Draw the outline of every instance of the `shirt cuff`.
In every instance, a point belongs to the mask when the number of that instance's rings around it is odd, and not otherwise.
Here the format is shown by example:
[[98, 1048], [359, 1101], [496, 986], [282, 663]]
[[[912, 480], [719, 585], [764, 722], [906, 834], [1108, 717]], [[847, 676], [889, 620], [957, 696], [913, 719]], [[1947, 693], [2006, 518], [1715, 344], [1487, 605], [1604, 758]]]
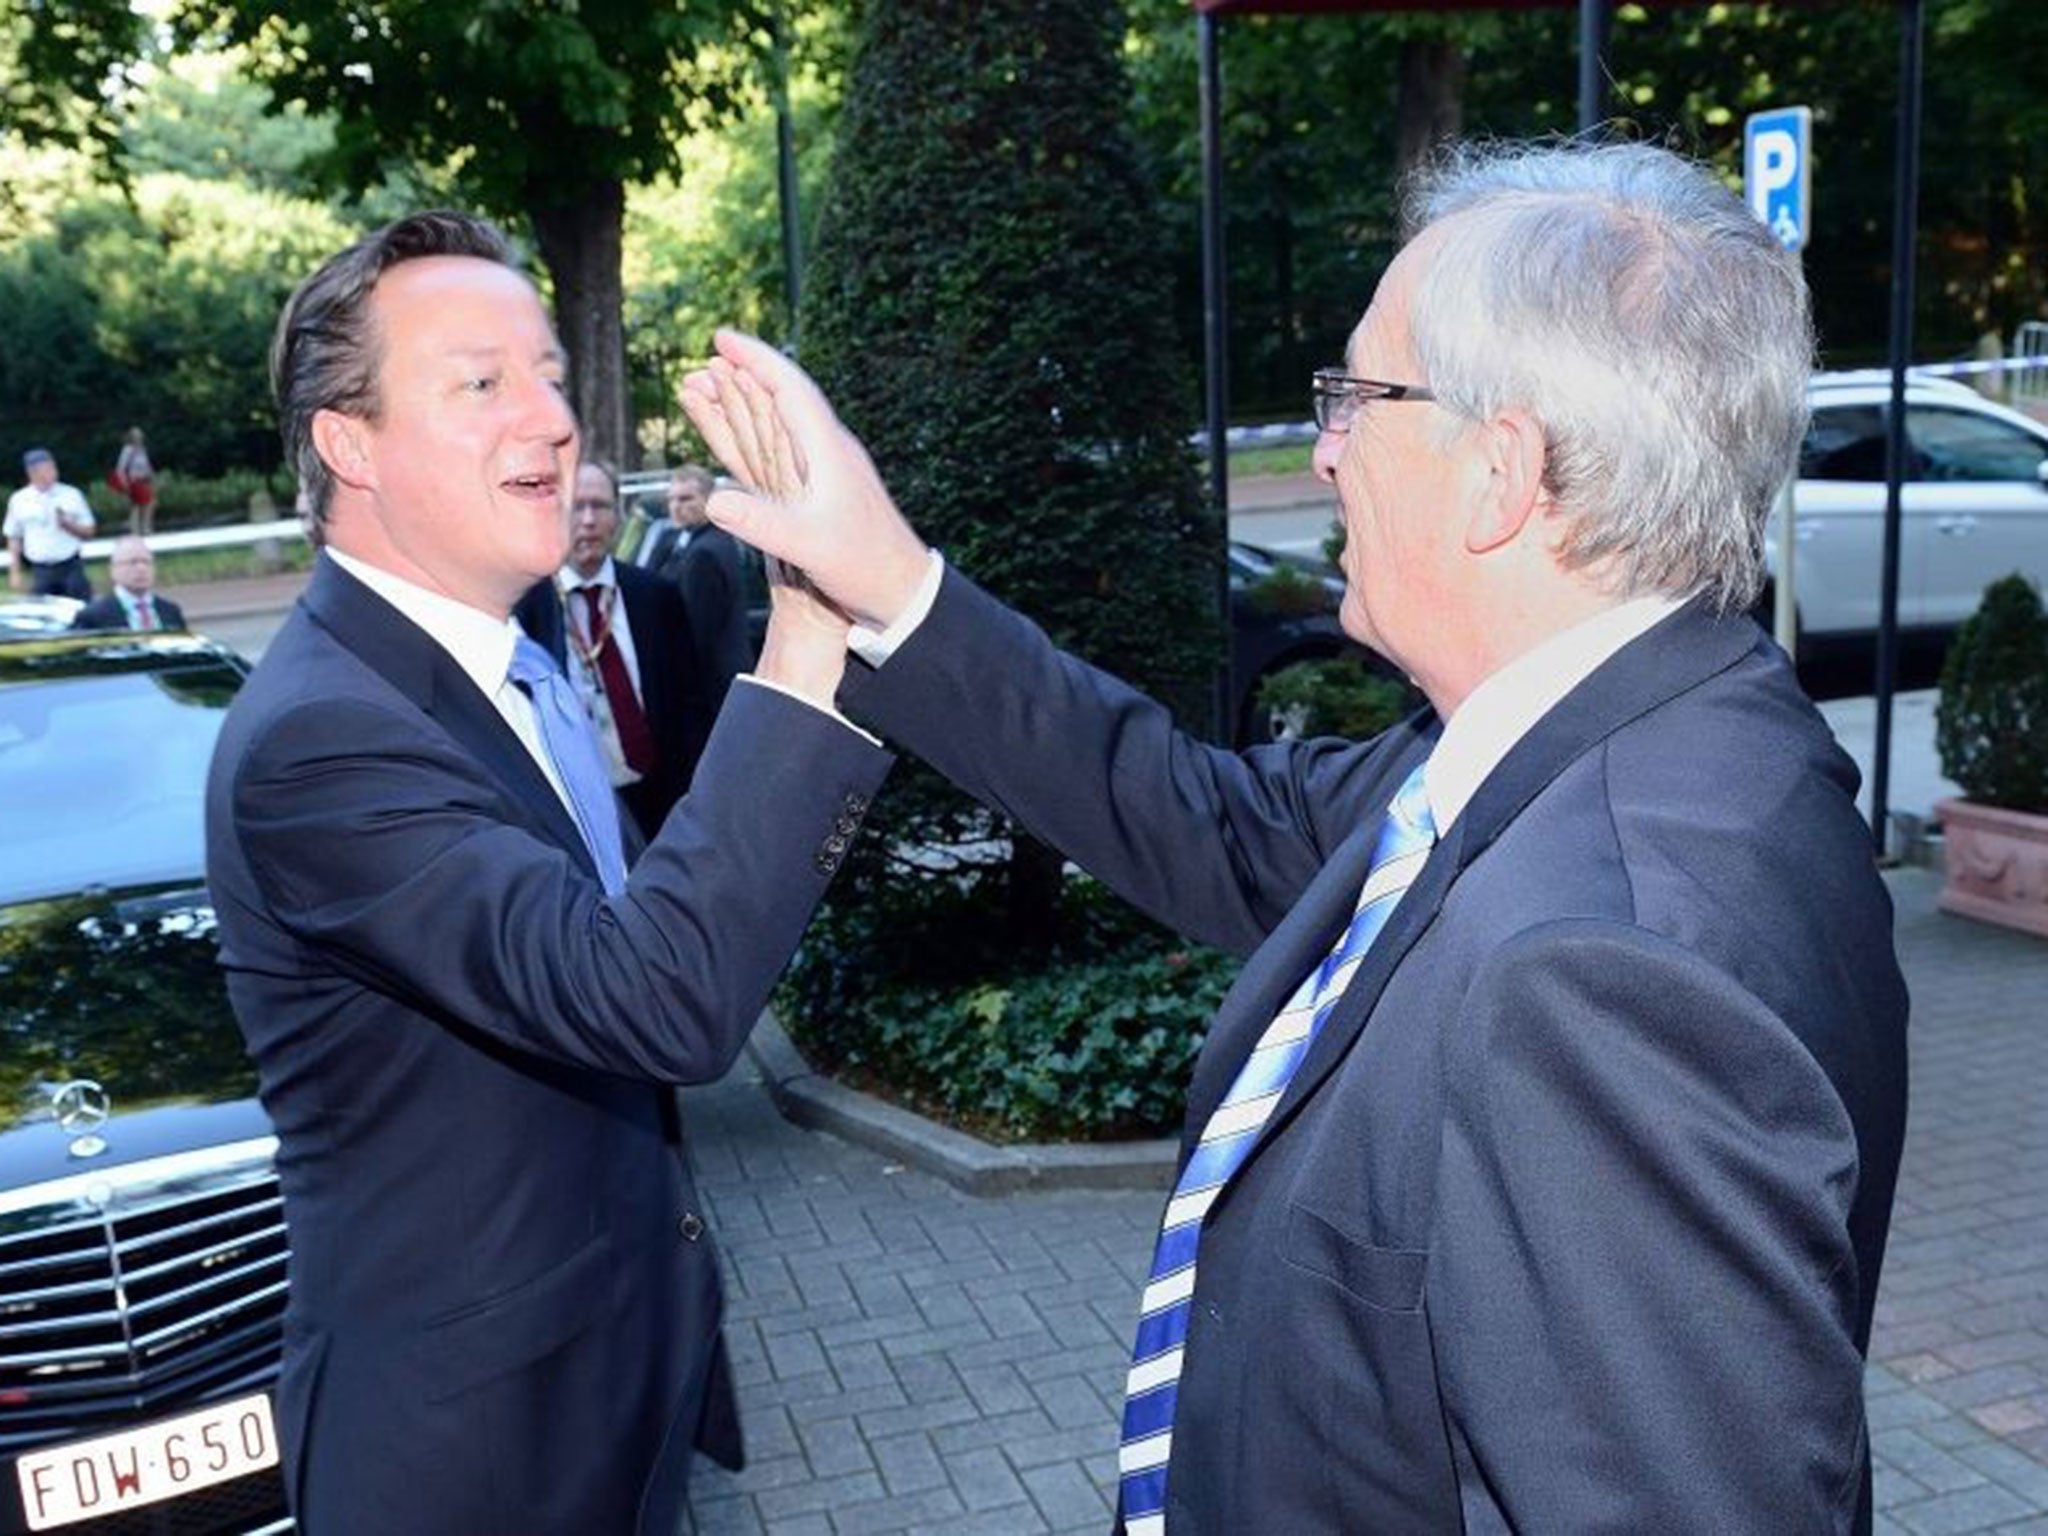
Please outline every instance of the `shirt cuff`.
[[789, 687], [751, 673], [738, 674], [735, 681], [747, 683], [776, 692], [809, 708], [830, 717], [878, 748], [884, 746], [880, 739], [858, 726], [834, 709], [828, 708]]
[[880, 667], [910, 638], [928, 615], [940, 589], [944, 572], [943, 556], [933, 548], [926, 574], [905, 610], [883, 631], [878, 632], [858, 624], [851, 627], [848, 636], [848, 648], [858, 657], [872, 667]]

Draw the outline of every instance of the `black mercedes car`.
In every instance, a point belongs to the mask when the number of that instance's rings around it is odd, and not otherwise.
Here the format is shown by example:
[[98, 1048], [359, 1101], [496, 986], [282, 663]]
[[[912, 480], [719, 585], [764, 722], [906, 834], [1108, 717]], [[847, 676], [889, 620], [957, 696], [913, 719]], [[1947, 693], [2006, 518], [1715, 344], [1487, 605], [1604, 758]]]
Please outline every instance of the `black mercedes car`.
[[0, 1259], [0, 1533], [54, 1530], [73, 1536], [175, 1536], [288, 1531], [270, 1396], [279, 1361], [288, 1251], [274, 1164], [275, 1142], [226, 999], [203, 875], [203, 785], [216, 734], [245, 669], [234, 653], [187, 635], [19, 636], [0, 642]]

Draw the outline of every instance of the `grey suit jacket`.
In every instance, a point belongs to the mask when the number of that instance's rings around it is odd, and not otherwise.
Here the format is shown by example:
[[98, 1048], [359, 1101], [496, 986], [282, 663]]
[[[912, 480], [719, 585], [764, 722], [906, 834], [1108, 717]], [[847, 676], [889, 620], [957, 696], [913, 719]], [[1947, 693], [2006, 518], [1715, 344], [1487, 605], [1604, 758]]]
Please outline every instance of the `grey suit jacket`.
[[622, 896], [605, 899], [583, 842], [540, 770], [499, 714], [437, 643], [326, 559], [227, 717], [208, 784], [208, 867], [230, 992], [277, 1132], [292, 1281], [278, 1409], [290, 1494], [302, 1528], [322, 1536], [674, 1533], [693, 1444], [732, 1464], [741, 1450], [719, 1325], [718, 1266], [681, 1147], [669, 1084], [715, 1079], [729, 1066], [838, 861], [825, 845], [863, 813], [888, 757], [825, 715], [765, 689], [739, 689], [714, 731], [694, 790], [638, 861]]
[[[1856, 775], [1760, 630], [1690, 606], [1625, 648], [1555, 707], [1495, 770], [1431, 856], [1290, 1083], [1249, 1160], [1205, 1218], [1169, 1473], [1167, 1530], [1175, 1536], [1342, 1532], [1807, 1532], [1867, 1527], [1869, 1464], [1860, 1380], [1904, 1125], [1906, 998], [1891, 946], [1890, 911], [1852, 798]], [[1189, 1090], [1191, 1143], [1267, 1021], [1348, 922], [1383, 808], [1436, 732], [1426, 714], [1368, 744], [1319, 741], [1226, 755], [1177, 732], [1159, 707], [1069, 657], [955, 574], [927, 620], [884, 667], [850, 674], [844, 704], [1181, 931], [1251, 956], [1213, 1025]]]

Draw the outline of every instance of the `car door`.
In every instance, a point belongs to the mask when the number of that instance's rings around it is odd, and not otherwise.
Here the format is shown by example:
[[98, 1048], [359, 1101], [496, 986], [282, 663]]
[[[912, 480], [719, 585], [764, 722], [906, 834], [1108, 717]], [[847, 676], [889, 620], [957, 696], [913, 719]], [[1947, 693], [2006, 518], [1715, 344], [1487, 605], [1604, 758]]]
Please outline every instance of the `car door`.
[[1921, 487], [1929, 529], [1923, 590], [1926, 623], [1953, 626], [1974, 611], [1987, 584], [2017, 570], [2041, 584], [2048, 580], [2048, 485], [2040, 478], [2048, 453], [2048, 435], [1986, 410], [1957, 405], [1909, 403], [1908, 426], [1926, 481]]
[[[1886, 407], [1880, 400], [1858, 399], [1834, 402], [1816, 399], [1801, 459], [1801, 477], [1796, 490], [1794, 583], [1802, 632], [1808, 637], [1875, 632], [1879, 620], [1885, 504]], [[1903, 627], [1921, 622], [1921, 575], [1925, 562], [1925, 523], [1919, 515], [1918, 487], [1910, 482], [1903, 487], [1898, 620]], [[1767, 549], [1775, 562], [1779, 531], [1774, 517], [1767, 533]]]

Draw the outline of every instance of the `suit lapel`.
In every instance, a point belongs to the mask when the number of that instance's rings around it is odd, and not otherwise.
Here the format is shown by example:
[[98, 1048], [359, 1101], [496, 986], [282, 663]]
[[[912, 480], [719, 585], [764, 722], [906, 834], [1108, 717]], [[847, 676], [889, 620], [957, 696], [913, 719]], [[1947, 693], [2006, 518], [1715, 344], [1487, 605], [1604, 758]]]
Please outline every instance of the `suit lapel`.
[[514, 610], [514, 615], [525, 634], [549, 652], [560, 666], [566, 667], [567, 653], [565, 602], [554, 578], [547, 578], [531, 587]]
[[316, 622], [442, 727], [476, 758], [526, 814], [534, 829], [568, 852], [593, 879], [598, 876], [586, 844], [545, 775], [503, 717], [437, 641], [332, 560], [320, 559], [302, 600]]
[[637, 569], [615, 563], [624, 618], [632, 637], [640, 681], [640, 699], [657, 742], [663, 742], [663, 732], [655, 717], [664, 707], [656, 701], [663, 698], [668, 660], [655, 609], [658, 593]]
[[[1368, 1024], [1392, 975], [1438, 913], [1456, 881], [1528, 805], [1567, 768], [1623, 726], [1740, 661], [1754, 646], [1759, 632], [1747, 617], [1717, 618], [1695, 600], [1616, 653], [1545, 715], [1494, 769], [1430, 857], [1354, 975], [1264, 1127], [1259, 1146], [1279, 1132], [1345, 1056]], [[1353, 860], [1355, 877], [1343, 900], [1355, 901], [1366, 873], [1365, 860]], [[1323, 947], [1335, 943], [1336, 929], [1330, 929]]]
[[1381, 815], [1398, 787], [1433, 747], [1439, 731], [1433, 714], [1425, 709], [1388, 732], [1372, 749], [1379, 760], [1361, 802], [1372, 809], [1330, 853], [1321, 870], [1246, 965], [1214, 1018], [1190, 1084], [1185, 1139], [1190, 1147], [1264, 1031], [1313, 966], [1321, 963], [1349, 922], [1365, 879]]

